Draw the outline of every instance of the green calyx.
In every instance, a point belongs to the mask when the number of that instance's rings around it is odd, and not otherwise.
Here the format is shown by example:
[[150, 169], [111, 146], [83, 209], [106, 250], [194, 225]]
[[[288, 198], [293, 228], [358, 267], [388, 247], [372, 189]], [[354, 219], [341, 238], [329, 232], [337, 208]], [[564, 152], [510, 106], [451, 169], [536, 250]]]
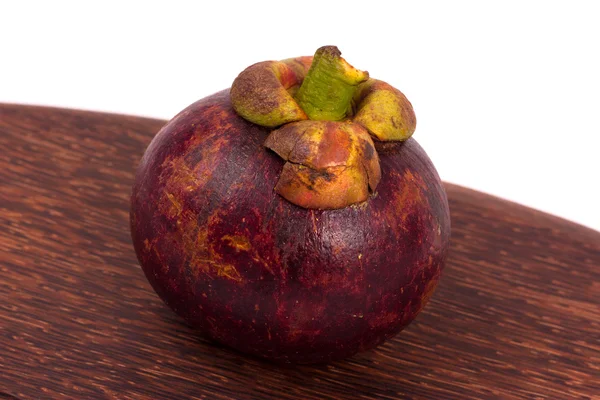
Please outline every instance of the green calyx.
[[325, 46], [318, 49], [314, 56], [312, 64], [295, 97], [297, 103], [311, 120], [341, 121], [350, 115], [352, 99], [356, 92], [359, 84], [368, 80], [369, 76], [368, 72], [358, 70], [346, 62], [341, 56], [341, 52], [334, 46]]
[[346, 62], [336, 46], [325, 46], [318, 49], [313, 57], [300, 57], [277, 61], [263, 61], [250, 66], [240, 73], [233, 83], [230, 92], [231, 103], [237, 114], [248, 121], [263, 127], [277, 128], [289, 123], [307, 120], [324, 121], [350, 121], [362, 125], [372, 137], [380, 141], [404, 141], [411, 137], [416, 127], [416, 119], [412, 106], [403, 93], [385, 82], [370, 78], [368, 72], [358, 70]]
[[415, 130], [416, 120], [411, 104], [401, 92], [385, 82], [370, 78], [368, 72], [359, 70], [347, 63], [336, 46], [325, 46], [318, 49], [313, 57], [306, 56], [276, 61], [265, 61], [254, 64], [242, 71], [234, 81], [230, 90], [231, 106], [241, 118], [264, 128], [272, 128], [263, 145], [279, 155], [285, 162], [274, 190], [291, 203], [307, 209], [337, 209], [366, 201], [374, 193], [381, 178], [381, 169], [374, 139], [378, 142], [407, 140]]

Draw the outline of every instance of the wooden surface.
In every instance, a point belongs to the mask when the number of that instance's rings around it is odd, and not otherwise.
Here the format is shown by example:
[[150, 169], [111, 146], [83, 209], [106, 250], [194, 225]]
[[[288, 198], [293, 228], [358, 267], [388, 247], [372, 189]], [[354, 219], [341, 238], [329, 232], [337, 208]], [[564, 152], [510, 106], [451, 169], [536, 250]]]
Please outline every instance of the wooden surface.
[[129, 237], [128, 200], [136, 163], [163, 122], [149, 119], [55, 109], [5, 105], [0, 108], [0, 399], [108, 398], [123, 399], [327, 399], [350, 398], [375, 399], [600, 399], [600, 234], [564, 220], [464, 188], [447, 185], [453, 222], [451, 252], [439, 289], [421, 315], [404, 332], [380, 348], [328, 366], [279, 367], [249, 358], [201, 339], [160, 301], [148, 284], [136, 260]]

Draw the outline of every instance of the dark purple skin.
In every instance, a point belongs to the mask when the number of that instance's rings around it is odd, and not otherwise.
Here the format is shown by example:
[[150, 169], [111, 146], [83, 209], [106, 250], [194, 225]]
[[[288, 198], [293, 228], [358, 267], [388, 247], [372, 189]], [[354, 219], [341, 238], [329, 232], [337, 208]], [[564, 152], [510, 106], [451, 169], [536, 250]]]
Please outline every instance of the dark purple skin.
[[447, 252], [450, 230], [449, 210], [446, 195], [433, 164], [414, 139], [378, 147], [383, 176], [376, 192], [366, 202], [336, 210], [309, 210], [296, 206], [275, 193], [274, 189], [284, 161], [262, 144], [270, 131], [246, 121], [234, 113], [227, 89], [193, 104], [170, 121], [155, 137], [141, 160], [133, 189], [131, 207], [131, 227], [134, 246], [141, 265], [152, 287], [174, 311], [210, 338], [245, 353], [284, 363], [318, 363], [345, 358], [374, 347], [395, 335], [415, 318], [436, 288]]

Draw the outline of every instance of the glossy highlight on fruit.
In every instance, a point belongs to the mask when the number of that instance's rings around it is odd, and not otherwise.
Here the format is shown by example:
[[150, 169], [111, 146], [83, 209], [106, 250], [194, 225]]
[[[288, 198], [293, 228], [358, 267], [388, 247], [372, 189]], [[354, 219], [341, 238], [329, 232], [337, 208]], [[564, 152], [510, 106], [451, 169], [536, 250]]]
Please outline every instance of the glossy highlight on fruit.
[[[193, 103], [166, 124], [151, 142], [139, 165], [131, 197], [131, 230], [135, 251], [146, 276], [157, 294], [178, 314], [206, 336], [245, 353], [284, 363], [316, 363], [345, 358], [379, 345], [409, 324], [426, 304], [438, 283], [448, 248], [450, 225], [447, 197], [434, 166], [412, 135], [416, 125], [412, 106], [400, 91], [350, 66], [333, 46], [324, 46], [312, 57], [262, 62], [245, 69], [230, 88]], [[323, 75], [336, 84], [322, 86]]]

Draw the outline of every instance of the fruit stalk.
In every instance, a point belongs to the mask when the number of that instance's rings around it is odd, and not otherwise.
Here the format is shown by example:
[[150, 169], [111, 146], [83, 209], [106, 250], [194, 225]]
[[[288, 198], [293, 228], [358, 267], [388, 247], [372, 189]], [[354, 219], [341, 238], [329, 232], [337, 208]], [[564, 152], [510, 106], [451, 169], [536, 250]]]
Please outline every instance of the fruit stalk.
[[314, 56], [311, 66], [295, 98], [297, 102], [311, 120], [339, 121], [345, 119], [351, 112], [351, 103], [359, 84], [368, 80], [369, 76], [368, 72], [359, 70], [350, 65], [345, 59], [341, 57], [341, 53], [336, 46], [325, 46], [318, 49]]

